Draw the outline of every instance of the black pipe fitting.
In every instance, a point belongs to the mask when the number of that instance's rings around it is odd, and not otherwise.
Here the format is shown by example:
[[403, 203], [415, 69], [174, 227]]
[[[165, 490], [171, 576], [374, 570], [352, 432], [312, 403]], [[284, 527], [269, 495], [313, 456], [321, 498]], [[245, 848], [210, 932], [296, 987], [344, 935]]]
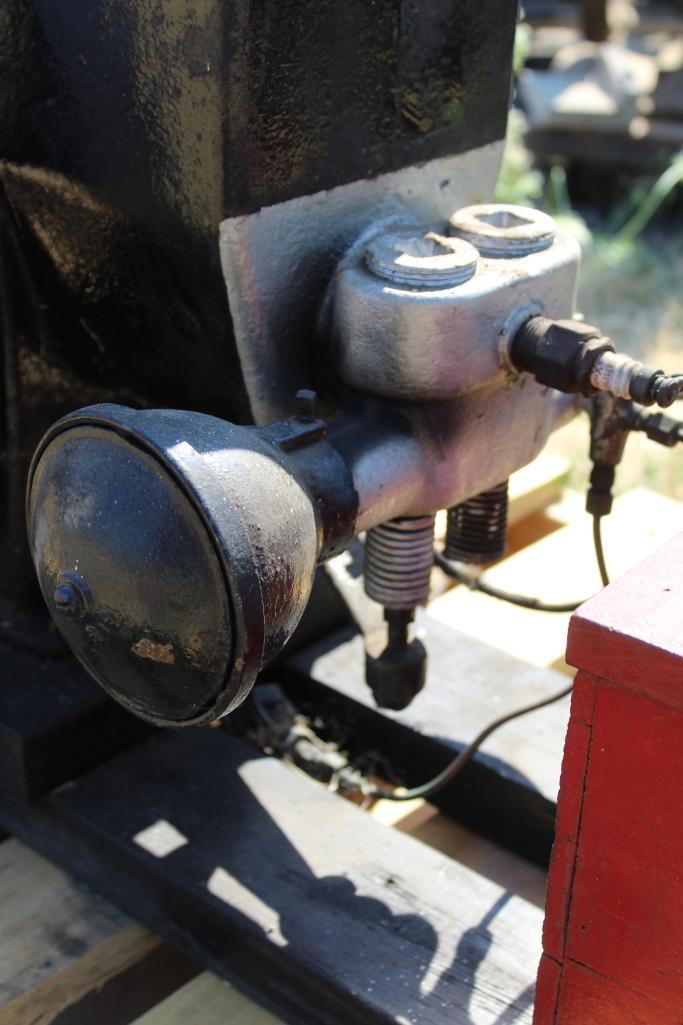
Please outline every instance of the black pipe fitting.
[[611, 340], [603, 336], [597, 328], [577, 321], [556, 321], [540, 316], [535, 316], [526, 321], [513, 338], [510, 354], [515, 368], [531, 373], [539, 383], [565, 393], [580, 393], [588, 397], [597, 393], [590, 382], [591, 373], [598, 357], [607, 352], [614, 352], [615, 348]]

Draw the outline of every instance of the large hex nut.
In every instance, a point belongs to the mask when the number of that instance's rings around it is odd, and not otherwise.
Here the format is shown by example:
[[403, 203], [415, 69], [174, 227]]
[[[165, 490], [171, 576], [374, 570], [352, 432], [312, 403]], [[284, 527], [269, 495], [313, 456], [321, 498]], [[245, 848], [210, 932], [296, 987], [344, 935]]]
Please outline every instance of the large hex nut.
[[521, 370], [530, 372], [542, 384], [565, 393], [593, 394], [595, 390], [590, 383], [590, 376], [593, 365], [600, 354], [614, 350], [613, 343], [596, 328], [578, 321], [564, 320], [555, 321], [538, 316], [530, 319], [519, 329], [513, 340], [510, 354], [514, 366]]

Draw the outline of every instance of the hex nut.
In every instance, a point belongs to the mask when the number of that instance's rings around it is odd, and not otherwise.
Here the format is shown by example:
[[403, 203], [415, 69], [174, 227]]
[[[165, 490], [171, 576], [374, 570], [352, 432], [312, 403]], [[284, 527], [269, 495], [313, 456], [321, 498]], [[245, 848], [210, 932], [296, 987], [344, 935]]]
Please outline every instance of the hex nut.
[[598, 329], [578, 321], [562, 320], [554, 321], [539, 315], [530, 319], [518, 330], [513, 340], [510, 355], [516, 369], [531, 372], [539, 383], [565, 393], [596, 394], [590, 383], [590, 375], [595, 362], [601, 353], [614, 351], [614, 346], [608, 338], [603, 337]]

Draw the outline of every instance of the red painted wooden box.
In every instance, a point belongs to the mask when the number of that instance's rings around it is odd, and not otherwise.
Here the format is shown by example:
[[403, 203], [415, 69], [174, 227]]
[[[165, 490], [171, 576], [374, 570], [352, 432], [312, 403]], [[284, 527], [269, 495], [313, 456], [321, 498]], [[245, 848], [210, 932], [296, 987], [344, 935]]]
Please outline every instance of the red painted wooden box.
[[544, 931], [544, 952], [539, 971], [534, 1025], [682, 1025], [683, 1021], [683, 534], [581, 607], [571, 620], [567, 660], [578, 669], [564, 757]]

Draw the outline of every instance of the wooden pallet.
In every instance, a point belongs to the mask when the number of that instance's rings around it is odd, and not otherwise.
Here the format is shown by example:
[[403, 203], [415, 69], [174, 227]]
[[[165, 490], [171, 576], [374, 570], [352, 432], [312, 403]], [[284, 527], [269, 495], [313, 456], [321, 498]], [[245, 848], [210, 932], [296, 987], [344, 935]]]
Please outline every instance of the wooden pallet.
[[[210, 972], [202, 972], [197, 964], [122, 913], [13, 838], [0, 845], [0, 1002], [0, 1024], [9, 1025], [137, 1025], [271, 1025], [283, 1021]], [[523, 899], [533, 951], [537, 949], [545, 882], [543, 871], [482, 841], [437, 813], [411, 811], [403, 825], [424, 843], [463, 860], [480, 862], [492, 908], [499, 901], [501, 918], [511, 913], [510, 901]], [[520, 983], [518, 1008], [500, 1021], [529, 1022], [530, 991]], [[472, 994], [473, 1010], [487, 1009], [495, 1022], [498, 1000], [493, 993]], [[498, 937], [504, 922], [492, 922], [491, 927]]]
[[419, 1021], [434, 1025], [464, 1025], [474, 1018], [530, 1023], [531, 995], [538, 957], [542, 911], [501, 884], [432, 849], [406, 833], [390, 829], [292, 769], [215, 729], [164, 734], [125, 754], [27, 810], [20, 803], [2, 802], [3, 823], [160, 935], [289, 1022], [334, 1025], [350, 1020], [369, 1025]]
[[[528, 859], [543, 863], [548, 854], [567, 710], [556, 705], [490, 741], [467, 775], [439, 801], [461, 824], [431, 805], [378, 803], [369, 812], [341, 799], [281, 762], [263, 756], [221, 729], [157, 734], [38, 800], [16, 791], [0, 794], [0, 826], [50, 857], [50, 864], [14, 838], [0, 844], [0, 1025], [127, 1025], [133, 1023], [268, 1025], [279, 1021], [315, 1025], [407, 1025], [530, 1024], [542, 917], [544, 872]], [[407, 712], [389, 715], [371, 708], [360, 677], [359, 639], [350, 635], [294, 655], [280, 672], [294, 699], [332, 702], [377, 749], [393, 756], [410, 783], [428, 777], [496, 711], [565, 685], [565, 678], [554, 668], [526, 663], [505, 650], [505, 629], [494, 626], [498, 647], [469, 634], [461, 608], [449, 621], [448, 604], [480, 597], [457, 588], [438, 598], [424, 622], [433, 666], [429, 688]], [[514, 530], [523, 541], [535, 540], [546, 570], [549, 556], [541, 547], [577, 529], [564, 525], [562, 508], [541, 515], [533, 504]], [[527, 546], [489, 572], [497, 574], [532, 550]], [[646, 514], [661, 523], [666, 499]]]

